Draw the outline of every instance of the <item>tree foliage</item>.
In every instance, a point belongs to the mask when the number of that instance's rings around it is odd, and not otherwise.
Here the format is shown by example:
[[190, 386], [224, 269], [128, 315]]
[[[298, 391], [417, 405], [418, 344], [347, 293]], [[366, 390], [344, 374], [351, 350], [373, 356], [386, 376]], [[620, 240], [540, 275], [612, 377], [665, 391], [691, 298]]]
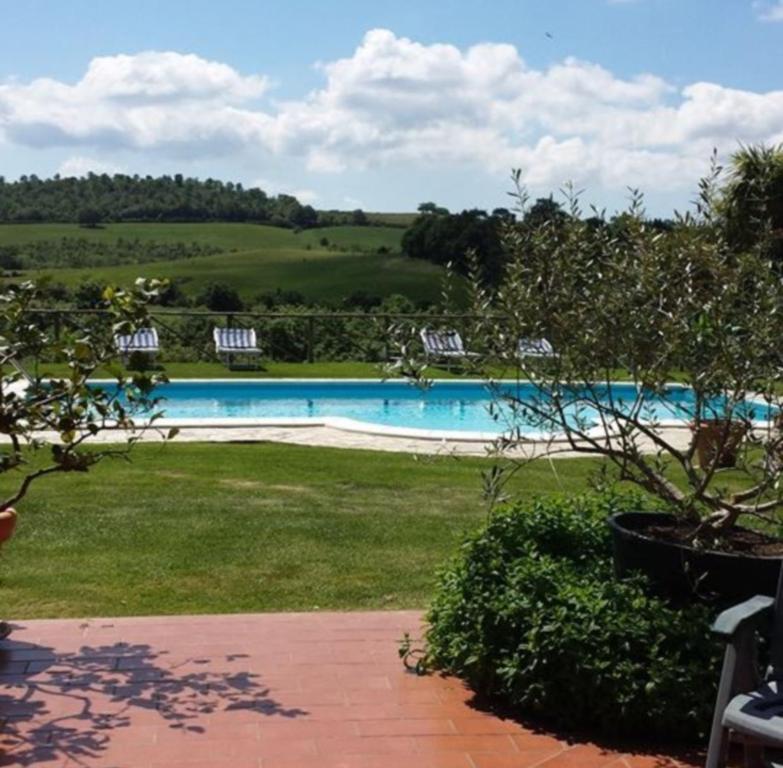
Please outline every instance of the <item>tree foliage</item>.
[[500, 237], [501, 226], [506, 219], [496, 216], [488, 216], [485, 211], [476, 209], [463, 211], [457, 214], [450, 214], [446, 211], [441, 212], [432, 204], [422, 204], [418, 209], [422, 212], [403, 236], [401, 245], [404, 253], [413, 258], [426, 260], [441, 265], [451, 264], [457, 272], [466, 275], [469, 269], [467, 253], [474, 252], [480, 264], [484, 279], [491, 284], [499, 280], [505, 259]]
[[57, 239], [34, 240], [18, 244], [0, 245], [0, 269], [10, 270], [102, 267], [175, 260], [213, 255], [223, 252], [219, 247], [194, 241], [189, 243], [161, 241], [120, 237], [113, 241], [93, 240], [83, 237], [64, 237]]
[[[138, 374], [128, 379], [114, 364], [117, 354], [113, 335], [129, 333], [148, 323], [146, 306], [160, 285], [154, 282], [139, 281], [134, 290], [124, 291], [108, 288], [103, 291], [101, 304], [108, 316], [88, 326], [68, 324], [54, 332], [38, 320], [34, 311], [38, 296], [36, 286], [27, 283], [0, 293], [0, 437], [0, 473], [18, 477], [16, 489], [0, 501], [0, 511], [12, 507], [23, 499], [34, 481], [55, 473], [85, 472], [106, 457], [127, 457], [129, 451], [146, 429], [153, 425], [159, 415], [153, 389], [160, 377]], [[35, 369], [35, 360], [54, 358], [66, 362], [68, 374], [60, 378], [43, 378], [27, 372], [22, 361]], [[98, 448], [88, 445], [91, 439], [110, 427], [126, 430], [117, 445]], [[97, 386], [88, 382], [98, 367], [117, 371], [114, 384]], [[144, 422], [140, 426], [133, 420], [140, 417]]]
[[208, 309], [212, 311], [223, 311], [227, 312], [240, 311], [245, 307], [236, 289], [224, 283], [210, 283], [199, 296], [196, 303], [203, 305]]
[[77, 219], [79, 225], [88, 228], [96, 228], [102, 220], [101, 212], [92, 207], [87, 207], [82, 209], [78, 212]]
[[762, 242], [769, 248], [770, 256], [783, 267], [783, 146], [744, 146], [733, 155], [729, 169], [729, 179], [718, 201], [718, 207], [725, 219], [727, 237], [732, 246], [745, 251]]
[[[641, 194], [635, 193], [620, 222], [584, 219], [578, 195], [568, 194], [565, 216], [548, 217], [528, 226], [531, 208], [523, 188], [515, 190], [521, 223], [503, 227], [502, 244], [507, 260], [502, 280], [492, 293], [473, 278], [473, 314], [477, 319], [469, 334], [474, 349], [485, 354], [472, 364], [485, 369], [499, 364], [516, 377], [531, 381], [532, 392], [521, 398], [511, 389], [493, 385], [503, 416], [511, 422], [497, 448], [502, 454], [552, 434], [543, 452], [568, 451], [605, 457], [621, 479], [637, 483], [694, 525], [695, 536], [709, 543], [733, 527], [741, 516], [773, 514], [783, 506], [783, 434], [775, 417], [783, 405], [783, 282], [765, 236], [754, 237], [744, 245], [735, 241], [717, 204], [726, 192], [718, 165], [702, 183], [696, 212], [677, 217], [668, 233], [646, 221]], [[702, 465], [693, 440], [686, 448], [668, 428], [660, 409], [669, 409], [671, 419], [719, 425], [719, 442], [711, 460]], [[733, 424], [749, 433], [730, 484], [721, 467], [722, 450], [732, 438]], [[548, 339], [558, 354], [545, 358], [520, 354], [519, 339]], [[421, 360], [411, 359], [400, 365], [414, 377], [426, 377]], [[689, 385], [693, 401], [677, 400], [672, 380]], [[633, 384], [620, 396], [613, 394], [618, 373]], [[769, 224], [756, 232], [769, 233]]]
[[[162, 177], [97, 174], [92, 173], [83, 178], [63, 178], [41, 179], [34, 175], [24, 176], [11, 183], [0, 177], [0, 222], [75, 222], [91, 227], [101, 222], [138, 221], [190, 222], [209, 221], [262, 222], [284, 227], [303, 228], [319, 225], [319, 214], [309, 205], [304, 205], [291, 195], [270, 196], [258, 188], [244, 188], [242, 184], [208, 179], [184, 178], [180, 175]], [[348, 212], [344, 214], [347, 222], [353, 214]]]

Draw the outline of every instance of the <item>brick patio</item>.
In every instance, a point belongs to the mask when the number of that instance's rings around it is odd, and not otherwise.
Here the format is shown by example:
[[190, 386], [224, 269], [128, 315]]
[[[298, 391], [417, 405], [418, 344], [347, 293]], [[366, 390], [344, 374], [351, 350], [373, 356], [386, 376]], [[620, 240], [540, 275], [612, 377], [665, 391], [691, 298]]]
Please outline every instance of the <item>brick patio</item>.
[[19, 622], [13, 636], [0, 643], [0, 765], [95, 766], [106, 768], [531, 768], [666, 768], [683, 764], [663, 755], [625, 752], [602, 745], [580, 743], [496, 716], [472, 706], [470, 693], [456, 680], [406, 674], [397, 656], [397, 641], [405, 631], [418, 632], [420, 616], [417, 612], [375, 612], [163, 617]]

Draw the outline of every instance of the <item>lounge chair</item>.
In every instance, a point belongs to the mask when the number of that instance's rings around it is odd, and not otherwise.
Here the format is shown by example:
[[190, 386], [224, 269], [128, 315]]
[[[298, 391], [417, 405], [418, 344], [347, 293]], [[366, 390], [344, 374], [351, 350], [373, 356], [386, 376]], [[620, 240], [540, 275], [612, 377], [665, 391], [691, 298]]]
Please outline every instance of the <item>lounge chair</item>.
[[[743, 744], [745, 755], [744, 765], [779, 765], [783, 751], [783, 573], [778, 584], [776, 597], [758, 595], [721, 613], [713, 625], [713, 631], [727, 642], [717, 697], [705, 768], [724, 768], [727, 763], [730, 740], [735, 740]], [[762, 662], [757, 646], [757, 635], [765, 635], [767, 639], [767, 674], [760, 674]]]
[[425, 328], [420, 331], [420, 335], [424, 349], [425, 357], [447, 361], [454, 360], [464, 360], [478, 356], [475, 352], [466, 351], [460, 335], [457, 331], [452, 329], [440, 331]]
[[157, 330], [151, 327], [149, 328], [141, 328], [130, 334], [119, 334], [115, 335], [115, 346], [123, 358], [127, 361], [133, 353], [138, 353], [148, 355], [152, 358], [159, 352], [159, 342]]
[[232, 368], [235, 355], [245, 355], [253, 357], [260, 357], [261, 351], [257, 345], [257, 338], [255, 329], [237, 328], [221, 328], [215, 327], [212, 332], [217, 356], [227, 365]]
[[519, 357], [552, 357], [556, 356], [554, 349], [549, 341], [544, 338], [535, 339], [527, 338], [520, 338], [518, 344], [518, 353]]

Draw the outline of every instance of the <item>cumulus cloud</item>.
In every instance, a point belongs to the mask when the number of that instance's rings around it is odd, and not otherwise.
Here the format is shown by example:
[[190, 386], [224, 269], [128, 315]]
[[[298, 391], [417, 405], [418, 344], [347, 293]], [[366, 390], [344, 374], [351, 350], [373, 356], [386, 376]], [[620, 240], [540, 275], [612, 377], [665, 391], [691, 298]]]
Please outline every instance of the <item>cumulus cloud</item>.
[[783, 22], [783, 0], [775, 0], [775, 2], [758, 2], [754, 3], [757, 13], [759, 19], [766, 22]]
[[251, 182], [250, 186], [259, 188], [268, 194], [275, 195], [282, 194], [293, 195], [301, 204], [314, 204], [320, 199], [320, 195], [315, 190], [307, 188], [300, 188], [265, 178], [257, 178]]
[[567, 58], [545, 69], [530, 68], [513, 45], [489, 42], [463, 49], [447, 44], [422, 44], [379, 28], [368, 32], [351, 56], [317, 65], [324, 78], [322, 87], [300, 99], [268, 103], [258, 101], [270, 89], [267, 76], [241, 74], [227, 65], [190, 55], [151, 52], [94, 59], [81, 80], [73, 85], [46, 79], [0, 85], [0, 131], [11, 141], [34, 146], [68, 145], [101, 149], [112, 148], [201, 156], [242, 151], [304, 158], [309, 170], [331, 174], [353, 168], [415, 166], [476, 168], [503, 172], [521, 166], [527, 184], [552, 188], [566, 179], [615, 189], [629, 184], [666, 190], [691, 185], [704, 169], [713, 145], [728, 153], [739, 142], [783, 140], [783, 91], [760, 93], [727, 88], [715, 83], [697, 82], [678, 88], [652, 73], [622, 78], [596, 63]]
[[66, 178], [73, 177], [83, 177], [90, 173], [101, 174], [111, 174], [123, 173], [125, 169], [121, 166], [112, 163], [83, 156], [72, 156], [62, 162], [57, 171], [59, 175]]
[[156, 149], [161, 147], [195, 153], [229, 151], [239, 145], [256, 141], [269, 118], [261, 112], [241, 108], [264, 94], [270, 83], [262, 76], [242, 76], [226, 64], [206, 60], [194, 55], [168, 52], [145, 52], [135, 55], [121, 55], [95, 58], [91, 61], [83, 78], [73, 85], [46, 78], [37, 79], [29, 83], [0, 85], [0, 127], [11, 141], [35, 147], [58, 146], [88, 146], [108, 148]]
[[275, 144], [284, 151], [304, 153], [312, 170], [339, 170], [353, 166], [421, 162], [475, 165], [495, 171], [521, 166], [528, 184], [552, 187], [571, 177], [579, 182], [612, 186], [631, 184], [667, 189], [693, 184], [694, 177], [703, 171], [713, 146], [734, 150], [738, 141], [773, 140], [783, 128], [783, 91], [762, 94], [728, 89], [716, 84], [694, 83], [680, 90], [651, 73], [623, 79], [597, 64], [569, 58], [541, 71], [528, 66], [513, 45], [484, 44], [461, 50], [451, 45], [424, 45], [383, 30], [370, 30], [351, 57], [322, 65], [327, 84], [304, 100], [281, 105], [274, 124]]

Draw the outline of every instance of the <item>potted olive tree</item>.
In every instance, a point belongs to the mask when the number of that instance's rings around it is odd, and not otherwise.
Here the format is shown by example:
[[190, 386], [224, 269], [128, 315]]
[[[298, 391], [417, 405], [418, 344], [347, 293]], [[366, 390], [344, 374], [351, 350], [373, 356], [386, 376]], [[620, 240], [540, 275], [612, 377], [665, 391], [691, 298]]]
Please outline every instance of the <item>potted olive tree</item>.
[[[87, 327], [65, 324], [57, 334], [34, 312], [38, 291], [32, 282], [9, 288], [0, 295], [0, 475], [16, 479], [0, 498], [0, 540], [9, 539], [16, 521], [16, 509], [34, 482], [55, 473], [86, 472], [106, 457], [127, 457], [132, 447], [159, 417], [158, 402], [153, 396], [154, 385], [162, 378], [140, 374], [129, 377], [116, 363], [115, 334], [131, 332], [147, 323], [146, 303], [158, 291], [158, 282], [140, 280], [131, 291], [108, 289], [104, 294], [106, 314]], [[44, 378], [29, 373], [25, 365], [37, 360], [54, 361], [66, 369], [62, 375]], [[115, 374], [112, 385], [95, 386], [88, 380], [99, 367]], [[90, 446], [91, 440], [107, 429], [117, 429], [117, 440]], [[133, 419], [143, 416], [143, 424], [137, 425]]]
[[[502, 235], [508, 258], [504, 279], [491, 296], [477, 287], [471, 294], [480, 298], [475, 332], [494, 353], [484, 361], [494, 377], [487, 380], [495, 395], [495, 413], [504, 430], [496, 445], [502, 471], [489, 472], [489, 494], [497, 498], [502, 480], [529, 459], [561, 453], [602, 458], [601, 469], [613, 470], [617, 479], [639, 485], [657, 499], [658, 513], [627, 513], [611, 520], [618, 571], [644, 570], [667, 592], [680, 597], [695, 591], [731, 597], [773, 592], [783, 554], [783, 542], [774, 536], [776, 515], [783, 505], [783, 439], [775, 421], [783, 391], [783, 288], [780, 270], [761, 238], [739, 249], [729, 242], [719, 210], [721, 171], [714, 163], [712, 175], [701, 182], [697, 208], [664, 229], [647, 221], [639, 193], [633, 193], [628, 211], [608, 222], [599, 212], [584, 216], [577, 195], [567, 190], [568, 215], [530, 225], [508, 222]], [[529, 356], [520, 340], [547, 339], [556, 354]], [[697, 434], [709, 424], [713, 445], [699, 455]], [[528, 205], [517, 173], [515, 197], [523, 213]], [[404, 364], [414, 378], [426, 375], [418, 361]], [[724, 469], [726, 450], [736, 452], [736, 468]]]

